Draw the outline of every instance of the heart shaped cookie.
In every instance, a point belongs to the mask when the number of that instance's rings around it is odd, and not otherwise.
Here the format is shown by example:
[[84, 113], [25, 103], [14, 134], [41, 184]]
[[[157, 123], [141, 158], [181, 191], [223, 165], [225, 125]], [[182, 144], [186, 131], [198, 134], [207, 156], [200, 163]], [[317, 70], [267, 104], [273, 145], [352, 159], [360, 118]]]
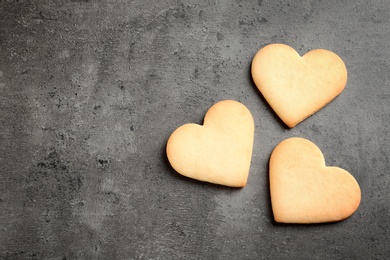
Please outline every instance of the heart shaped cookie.
[[185, 176], [202, 181], [234, 187], [242, 187], [246, 185], [250, 167], [254, 135], [254, 123], [253, 118], [249, 110], [241, 103], [231, 100], [226, 100], [214, 104], [207, 112], [205, 116], [203, 125], [193, 124], [186, 124], [178, 128], [172, 133], [167, 142], [166, 151], [168, 159], [173, 168], [179, 173]]
[[345, 86], [347, 81], [347, 71], [344, 63], [341, 58], [331, 51], [320, 49], [312, 50], [301, 57], [293, 48], [283, 44], [270, 44], [259, 50], [253, 59], [251, 69], [252, 77], [257, 87], [272, 108], [276, 113], [288, 127], [292, 128], [299, 123], [325, 106], [341, 93]]
[[345, 170], [337, 167], [326, 167], [323, 155], [319, 148], [311, 142], [302, 138], [290, 138], [281, 142], [274, 150], [271, 155], [269, 169], [271, 201], [275, 221], [283, 223], [312, 223], [333, 222], [345, 219], [352, 215], [357, 209], [360, 203], [361, 197], [361, 193], [359, 185], [352, 175]]

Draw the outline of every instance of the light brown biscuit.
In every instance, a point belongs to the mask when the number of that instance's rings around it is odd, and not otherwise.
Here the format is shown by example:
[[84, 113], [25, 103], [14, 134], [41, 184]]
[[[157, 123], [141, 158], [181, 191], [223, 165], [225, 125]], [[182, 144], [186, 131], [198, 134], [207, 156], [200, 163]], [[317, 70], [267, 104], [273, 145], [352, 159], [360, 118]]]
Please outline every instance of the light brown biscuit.
[[168, 140], [166, 148], [167, 156], [172, 167], [179, 173], [185, 176], [202, 181], [234, 187], [242, 187], [246, 185], [250, 167], [254, 136], [254, 123], [253, 118], [249, 110], [241, 103], [231, 100], [226, 100], [217, 103], [208, 110], [205, 116], [203, 125], [193, 124], [186, 124], [176, 129], [171, 135]]
[[290, 138], [281, 142], [274, 150], [271, 155], [269, 171], [271, 200], [275, 222], [288, 223], [300, 223], [304, 224], [340, 221], [349, 217], [356, 211], [360, 203], [361, 197], [361, 193], [359, 185], [353, 176], [345, 170], [337, 167], [326, 167], [323, 155], [319, 148], [314, 144], [308, 140], [301, 138]]
[[312, 50], [301, 57], [293, 48], [283, 44], [271, 44], [260, 49], [254, 57], [252, 62], [251, 71], [254, 82], [257, 87], [272, 108], [276, 113], [288, 127], [292, 128], [299, 123], [325, 106], [341, 93], [345, 86], [347, 81], [347, 70], [344, 63], [341, 58], [331, 51], [320, 49]]

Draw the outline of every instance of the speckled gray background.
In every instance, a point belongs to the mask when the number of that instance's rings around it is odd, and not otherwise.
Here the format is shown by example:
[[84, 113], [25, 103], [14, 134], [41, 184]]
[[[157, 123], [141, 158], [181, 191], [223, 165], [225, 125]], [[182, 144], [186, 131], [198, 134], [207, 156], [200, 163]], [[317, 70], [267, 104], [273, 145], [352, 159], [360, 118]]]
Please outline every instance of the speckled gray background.
[[[389, 168], [390, 146], [390, 2], [385, 0], [311, 1], [238, 1], [180, 1], [106, 0], [52, 1], [0, 0], [0, 166], [0, 259], [383, 259], [390, 255], [390, 176]], [[339, 223], [307, 226], [274, 224], [270, 208], [267, 172], [270, 153], [279, 142], [293, 136], [308, 138], [322, 149], [328, 165], [337, 165], [351, 172], [362, 187], [362, 200], [359, 209], [351, 218]], [[175, 173], [166, 159], [165, 144], [171, 132], [180, 125], [191, 122], [200, 123], [209, 106], [223, 99], [234, 99], [246, 105], [254, 115], [255, 129], [254, 149], [248, 185], [242, 189], [232, 189], [186, 179]], [[345, 61], [349, 74], [347, 86], [340, 96], [323, 109], [291, 130], [287, 129], [275, 115], [253, 85], [250, 75], [250, 62], [257, 50], [267, 44], [276, 42], [289, 44], [303, 54], [311, 49], [324, 48], [335, 52]]]

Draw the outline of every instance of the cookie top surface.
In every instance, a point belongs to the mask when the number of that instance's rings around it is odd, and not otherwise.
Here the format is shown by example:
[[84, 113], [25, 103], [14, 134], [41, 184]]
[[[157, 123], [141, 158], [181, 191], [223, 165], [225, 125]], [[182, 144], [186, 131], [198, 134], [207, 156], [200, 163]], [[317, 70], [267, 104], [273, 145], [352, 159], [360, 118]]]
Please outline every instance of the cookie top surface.
[[322, 153], [316, 145], [308, 140], [301, 138], [290, 138], [281, 142], [274, 150], [271, 155], [270, 162], [270, 170], [269, 175], [272, 207], [275, 221], [285, 223], [312, 223], [333, 222], [345, 219], [352, 215], [357, 209], [360, 203], [361, 197], [360, 187], [355, 179], [350, 173], [343, 169], [338, 167], [327, 167]]
[[285, 124], [291, 128], [319, 110], [334, 99], [338, 95], [343, 91], [347, 81], [347, 70], [345, 65], [341, 58], [333, 52], [322, 49], [313, 50], [301, 56], [292, 48], [283, 44], [271, 44], [264, 47], [257, 52], [253, 59], [251, 69], [252, 77], [256, 86], [278, 116], [282, 119]]
[[191, 124], [186, 124], [176, 129], [171, 135], [168, 140], [166, 150], [169, 161], [174, 169], [181, 174], [188, 177], [202, 181], [234, 187], [245, 187], [249, 172], [252, 153], [254, 134], [254, 123], [253, 118], [249, 110], [242, 104], [236, 101], [230, 100], [224, 100], [213, 105], [207, 112], [205, 116], [203, 125]]

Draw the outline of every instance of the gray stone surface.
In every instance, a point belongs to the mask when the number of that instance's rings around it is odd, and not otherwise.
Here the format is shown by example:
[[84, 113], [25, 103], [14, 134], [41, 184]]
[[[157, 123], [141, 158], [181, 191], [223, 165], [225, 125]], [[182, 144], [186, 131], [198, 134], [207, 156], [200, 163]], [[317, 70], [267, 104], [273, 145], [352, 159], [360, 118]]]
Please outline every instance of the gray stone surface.
[[[390, 174], [389, 169], [390, 145], [390, 1], [340, 1], [273, 1], [269, 0], [247, 1], [133, 1], [85, 0], [49, 1], [1, 0], [0, 5], [0, 159], [1, 166], [0, 195], [0, 259], [386, 259], [390, 254]], [[339, 223], [319, 225], [280, 225], [273, 222], [270, 204], [267, 172], [270, 153], [279, 142], [291, 136], [305, 137], [316, 143], [324, 153], [328, 165], [336, 165], [351, 171], [361, 186], [362, 200], [359, 209], [351, 218]], [[224, 99], [232, 99], [243, 102], [251, 111], [255, 121], [255, 141], [249, 180], [245, 189], [232, 189], [186, 179], [175, 172], [166, 160], [165, 145], [171, 132], [180, 125], [190, 122], [201, 123], [205, 112], [214, 103]], [[302, 54], [312, 49], [321, 48], [332, 50], [341, 56], [347, 65], [349, 77], [345, 91], [326, 107], [291, 130], [287, 129], [275, 115], [253, 85], [250, 75], [250, 62], [257, 50], [268, 43], [285, 43], [295, 48]]]

